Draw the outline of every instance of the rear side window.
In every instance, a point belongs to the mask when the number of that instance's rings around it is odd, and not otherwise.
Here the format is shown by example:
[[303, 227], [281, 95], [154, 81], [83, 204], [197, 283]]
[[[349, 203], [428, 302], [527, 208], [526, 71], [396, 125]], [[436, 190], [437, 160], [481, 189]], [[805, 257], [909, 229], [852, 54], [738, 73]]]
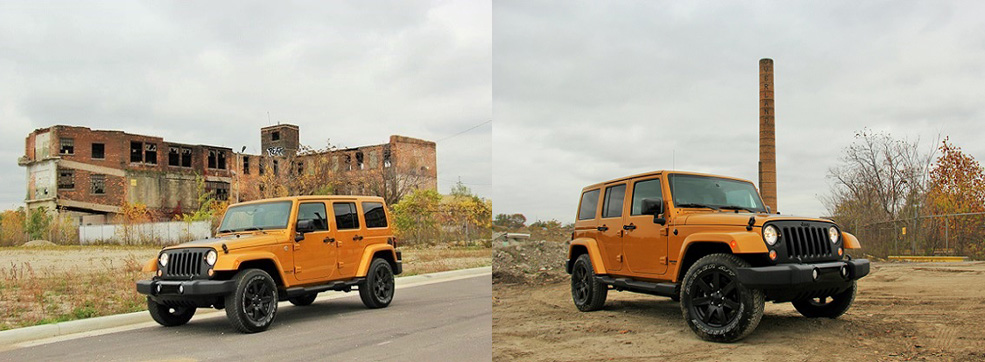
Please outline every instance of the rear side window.
[[599, 198], [600, 190], [599, 189], [584, 192], [581, 200], [580, 205], [578, 216], [578, 220], [594, 219], [596, 212]]
[[314, 220], [313, 224], [316, 230], [328, 230], [328, 224], [326, 208], [324, 203], [318, 202], [320, 203], [303, 203], [299, 205], [297, 221], [310, 220]]
[[642, 199], [649, 199], [662, 198], [662, 193], [659, 179], [653, 179], [651, 180], [639, 181], [634, 184], [631, 215], [642, 215]]
[[383, 228], [388, 227], [385, 209], [382, 203], [374, 202], [363, 202], [362, 204], [366, 226], [368, 228]]
[[606, 189], [602, 215], [602, 218], [621, 217], [623, 203], [624, 203], [626, 184], [619, 184], [621, 185], [611, 186]]
[[355, 203], [350, 203], [333, 203], [333, 209], [338, 230], [355, 229], [359, 229], [359, 220]]

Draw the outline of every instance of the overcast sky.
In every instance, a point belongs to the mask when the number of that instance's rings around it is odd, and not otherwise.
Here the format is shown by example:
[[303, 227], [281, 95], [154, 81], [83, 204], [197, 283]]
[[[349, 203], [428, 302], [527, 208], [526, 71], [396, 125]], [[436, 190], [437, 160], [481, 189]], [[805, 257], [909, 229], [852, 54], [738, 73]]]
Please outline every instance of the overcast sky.
[[981, 18], [985, 8], [980, 2], [898, 1], [701, 2], [609, 1], [548, 2], [524, 1], [497, 1], [493, 9], [494, 151], [495, 213], [524, 213], [527, 217], [572, 222], [582, 186], [644, 171], [672, 168], [730, 175], [757, 181], [758, 143], [758, 59], [770, 56], [775, 62], [777, 155], [779, 211], [808, 216], [827, 214], [818, 196], [828, 194], [827, 170], [835, 164], [841, 151], [863, 127], [913, 139], [920, 136], [928, 150], [940, 132], [980, 161], [985, 161], [985, 25]]
[[337, 1], [327, 2], [239, 1], [179, 2], [143, 1], [78, 2], [0, 1], [0, 210], [24, 204], [26, 171], [15, 163], [24, 152], [24, 139], [32, 130], [60, 123], [159, 136], [175, 142], [218, 145], [259, 154], [259, 128], [280, 121], [300, 125], [302, 144], [323, 148], [329, 138], [334, 145], [350, 147], [386, 143], [391, 133], [437, 141], [439, 189], [445, 193], [459, 178], [481, 196], [491, 197], [491, 123], [451, 137], [491, 118], [491, 4], [479, 1]]

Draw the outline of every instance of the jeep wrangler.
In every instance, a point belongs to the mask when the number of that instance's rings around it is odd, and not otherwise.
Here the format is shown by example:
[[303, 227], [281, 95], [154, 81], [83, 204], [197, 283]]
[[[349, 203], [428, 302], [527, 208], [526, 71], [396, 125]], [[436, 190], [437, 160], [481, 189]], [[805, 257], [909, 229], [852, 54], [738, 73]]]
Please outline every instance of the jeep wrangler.
[[664, 296], [680, 302], [683, 317], [690, 329], [702, 339], [717, 342], [734, 342], [746, 337], [756, 328], [763, 314], [765, 301], [790, 302], [805, 317], [837, 318], [849, 309], [857, 292], [856, 281], [869, 273], [869, 260], [851, 258], [845, 250], [861, 248], [857, 238], [825, 219], [773, 215], [751, 182], [737, 178], [673, 171], [657, 171], [592, 185], [583, 189], [568, 254], [566, 270], [571, 276], [571, 292], [575, 307], [584, 312], [602, 309], [609, 289]]
[[137, 281], [136, 286], [138, 293], [147, 295], [148, 310], [155, 321], [164, 326], [178, 326], [187, 323], [199, 308], [211, 307], [225, 310], [230, 323], [242, 333], [260, 332], [268, 328], [276, 316], [278, 301], [289, 301], [296, 306], [307, 306], [314, 302], [318, 293], [331, 290], [349, 292], [355, 287], [367, 308], [383, 308], [390, 304], [394, 295], [394, 275], [402, 272], [401, 252], [397, 251], [388, 211], [382, 198], [361, 196], [305, 196], [261, 200], [231, 205], [226, 211], [215, 238], [190, 242], [162, 249], [159, 256], [145, 264], [144, 271], [155, 272], [153, 279]]

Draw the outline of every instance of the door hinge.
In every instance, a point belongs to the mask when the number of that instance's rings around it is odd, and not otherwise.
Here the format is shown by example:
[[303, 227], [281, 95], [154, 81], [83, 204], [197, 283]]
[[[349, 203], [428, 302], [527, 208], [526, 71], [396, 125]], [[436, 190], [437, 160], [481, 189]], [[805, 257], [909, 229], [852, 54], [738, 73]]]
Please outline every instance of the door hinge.
[[661, 229], [660, 230], [660, 236], [668, 236], [668, 228], [663, 228]]
[[339, 269], [343, 268], [344, 264], [344, 262], [338, 262], [337, 264]]
[[302, 270], [301, 271], [301, 267], [295, 267], [295, 274], [300, 274]]
[[660, 264], [667, 264], [667, 257], [665, 256], [661, 257], [659, 259]]
[[301, 245], [299, 243], [295, 243], [294, 246], [294, 251], [302, 250], [301, 249]]
[[618, 262], [622, 262], [623, 260], [623, 256], [620, 254], [616, 256], [616, 258]]

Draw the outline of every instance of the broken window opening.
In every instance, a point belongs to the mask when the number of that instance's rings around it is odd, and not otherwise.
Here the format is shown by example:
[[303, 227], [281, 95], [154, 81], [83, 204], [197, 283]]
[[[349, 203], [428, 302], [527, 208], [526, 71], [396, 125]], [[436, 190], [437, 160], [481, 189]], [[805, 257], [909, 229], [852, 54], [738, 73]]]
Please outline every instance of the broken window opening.
[[99, 174], [94, 174], [90, 176], [91, 184], [91, 193], [98, 195], [105, 194], [105, 175]]
[[217, 169], [226, 169], [226, 156], [225, 152], [221, 151], [216, 151], [217, 155], [217, 161], [218, 159], [217, 165]]
[[105, 157], [105, 145], [102, 143], [92, 143], [91, 146], [91, 158], [94, 159], [104, 159]]
[[74, 155], [74, 139], [70, 138], [60, 138], [60, 145], [59, 154], [66, 155]]
[[214, 150], [209, 150], [208, 155], [208, 162], [207, 167], [211, 169], [215, 169], [216, 167], [217, 162], [216, 151]]
[[388, 168], [392, 166], [391, 157], [392, 157], [391, 150], [389, 146], [385, 146], [383, 152], [383, 166], [384, 168]]
[[278, 160], [273, 160], [273, 173], [275, 174], [279, 174], [279, 164]]
[[180, 149], [176, 147], [169, 147], [168, 158], [168, 165], [171, 166], [180, 166]]
[[350, 171], [352, 170], [351, 155], [345, 155], [345, 169], [346, 171]]
[[131, 141], [130, 152], [130, 163], [139, 163], [143, 161], [143, 142]]
[[250, 160], [248, 156], [243, 156], [242, 170], [243, 174], [247, 174], [247, 176], [250, 172], [250, 165], [249, 160]]
[[271, 139], [272, 141], [276, 141], [280, 140], [280, 132], [278, 131], [276, 131], [271, 133]]
[[265, 174], [264, 162], [263, 158], [259, 158], [258, 161], [258, 174], [261, 175]]
[[192, 149], [188, 148], [182, 148], [181, 151], [181, 167], [192, 167]]
[[74, 189], [74, 170], [59, 170], [58, 184], [57, 188], [61, 190], [64, 189]]
[[213, 181], [206, 181], [206, 191], [211, 194], [214, 199], [222, 201], [228, 200], [229, 194], [230, 184], [225, 182]]
[[356, 152], [356, 157], [358, 169], [362, 170], [365, 169], [364, 159], [363, 154], [362, 152]]
[[297, 175], [303, 175], [304, 167], [303, 168], [303, 163], [302, 161], [298, 161], [296, 165], [297, 165]]
[[144, 162], [150, 164], [157, 165], [157, 144], [149, 143], [144, 143]]

